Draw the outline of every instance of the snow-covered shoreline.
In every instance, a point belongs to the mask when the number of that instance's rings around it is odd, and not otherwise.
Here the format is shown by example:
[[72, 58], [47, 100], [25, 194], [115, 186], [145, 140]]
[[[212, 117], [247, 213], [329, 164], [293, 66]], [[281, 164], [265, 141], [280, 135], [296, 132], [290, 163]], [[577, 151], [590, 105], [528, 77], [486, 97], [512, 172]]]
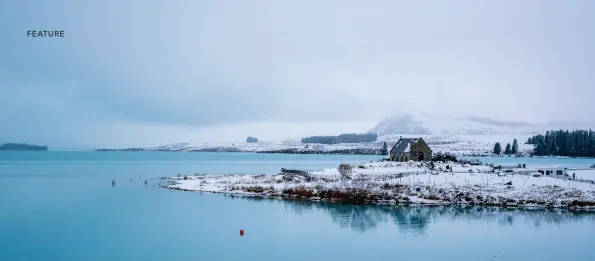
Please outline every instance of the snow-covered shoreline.
[[258, 153], [291, 154], [328, 154], [351, 155], [377, 155], [382, 154], [382, 148], [385, 141], [390, 149], [401, 137], [422, 137], [435, 153], [448, 153], [460, 156], [491, 156], [495, 142], [501, 142], [504, 144], [511, 142], [515, 139], [519, 139], [519, 151], [525, 153], [533, 148], [533, 145], [524, 144], [523, 142], [532, 135], [520, 133], [517, 134], [470, 135], [458, 134], [441, 134], [437, 135], [427, 134], [395, 134], [379, 136], [377, 141], [372, 142], [352, 143], [324, 144], [303, 144], [300, 139], [292, 140], [285, 140], [281, 141], [277, 140], [253, 142], [240, 141], [230, 142], [214, 142], [192, 143], [184, 142], [154, 147], [142, 148], [110, 149], [98, 149], [95, 151], [157, 151], [180, 152], [235, 152]]
[[[370, 162], [350, 166], [352, 169], [348, 175], [342, 175], [337, 168], [332, 168], [305, 173], [286, 173], [253, 175], [245, 174], [215, 175], [195, 175], [169, 178], [169, 184], [162, 187], [176, 190], [210, 192], [284, 199], [291, 199], [362, 204], [388, 204], [392, 205], [407, 204], [434, 205], [465, 204], [470, 205], [580, 209], [595, 210], [595, 183], [587, 181], [575, 181], [554, 176], [538, 176], [533, 171], [525, 169], [510, 173], [489, 173], [491, 168], [484, 165], [467, 165], [448, 163], [435, 163], [434, 170], [430, 170], [429, 164], [410, 162], [406, 163], [388, 162]], [[580, 174], [595, 177], [595, 170], [582, 170]]]

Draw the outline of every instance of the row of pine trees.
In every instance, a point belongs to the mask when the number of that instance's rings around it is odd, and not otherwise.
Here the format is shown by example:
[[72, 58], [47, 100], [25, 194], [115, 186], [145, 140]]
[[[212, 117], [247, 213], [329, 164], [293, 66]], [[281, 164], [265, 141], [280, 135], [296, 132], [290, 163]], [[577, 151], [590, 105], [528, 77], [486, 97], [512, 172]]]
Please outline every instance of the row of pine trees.
[[595, 157], [595, 133], [591, 130], [575, 130], [570, 132], [567, 130], [560, 130], [556, 131], [547, 131], [544, 136], [541, 134], [530, 137], [526, 143], [535, 145], [533, 152], [533, 155], [538, 156], [549, 156], [547, 155], [558, 156]]
[[[504, 154], [506, 155], [510, 155], [517, 154], [518, 152], [518, 144], [517, 139], [514, 139], [513, 142], [512, 147], [510, 143], [507, 143], [507, 144], [504, 150]], [[500, 143], [499, 142], [495, 142], [497, 143], [494, 146], [493, 153], [497, 155], [500, 155], [502, 152], [502, 148]]]
[[356, 143], [369, 142], [373, 142], [377, 140], [377, 133], [365, 133], [361, 134], [353, 133], [348, 134], [341, 134], [337, 136], [315, 136], [307, 137], [300, 139], [302, 144], [308, 143], [331, 144], [346, 143]]

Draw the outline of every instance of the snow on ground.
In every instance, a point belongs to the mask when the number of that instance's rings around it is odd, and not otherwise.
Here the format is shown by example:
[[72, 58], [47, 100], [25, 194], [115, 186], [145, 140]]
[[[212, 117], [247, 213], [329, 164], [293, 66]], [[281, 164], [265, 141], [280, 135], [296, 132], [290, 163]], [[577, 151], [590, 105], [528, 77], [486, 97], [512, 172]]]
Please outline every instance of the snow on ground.
[[533, 145], [525, 144], [523, 143], [533, 134], [496, 134], [492, 135], [427, 135], [424, 139], [432, 149], [435, 152], [451, 153], [457, 155], [491, 155], [496, 142], [500, 142], [503, 148], [505, 148], [507, 143], [513, 144], [513, 140], [516, 139], [519, 147], [519, 152], [526, 152], [533, 149]]
[[296, 149], [300, 151], [327, 151], [351, 149], [381, 149], [383, 144], [378, 142], [364, 143], [350, 143], [334, 144], [330, 145], [326, 144], [303, 144], [298, 141], [264, 141], [266, 142], [250, 143], [245, 142], [231, 143], [206, 143], [195, 145], [190, 145], [184, 148], [183, 151], [188, 151], [206, 149], [237, 150], [243, 152], [257, 152], [281, 150]]
[[572, 170], [568, 171], [571, 176], [573, 172], [574, 173], [575, 173], [577, 179], [579, 179], [590, 180], [595, 181], [595, 167], [594, 169], [576, 170]]
[[[422, 163], [410, 161], [411, 162], [402, 162], [385, 161], [381, 162], [365, 163], [354, 165], [353, 168], [353, 175], [361, 174], [364, 175], [389, 175], [401, 173], [409, 173], [414, 174], [424, 173], [429, 171], [427, 163]], [[435, 163], [435, 169], [439, 171], [442, 170], [446, 170], [447, 166], [453, 168], [453, 172], [463, 172], [468, 173], [470, 169], [474, 172], [487, 171], [491, 170], [491, 167], [480, 165], [475, 166], [465, 165], [456, 165], [445, 163]], [[310, 172], [313, 175], [329, 176], [336, 175], [340, 175], [338, 168], [328, 168], [322, 170]]]
[[[325, 199], [343, 201], [363, 196], [368, 200], [377, 203], [387, 202], [391, 203], [402, 202], [447, 204], [452, 203], [459, 203], [493, 205], [541, 205], [565, 207], [578, 202], [587, 202], [595, 207], [595, 184], [562, 179], [556, 176], [533, 176], [531, 172], [524, 175], [511, 173], [503, 174], [486, 173], [487, 166], [473, 166], [455, 165], [453, 172], [431, 171], [419, 163], [411, 162], [407, 163], [375, 162], [353, 166], [353, 172], [350, 180], [342, 179], [337, 169], [326, 169], [305, 175], [283, 173], [268, 175], [201, 175], [170, 178], [171, 184], [166, 188], [193, 191], [216, 192], [252, 195], [271, 196], [285, 198], [306, 197], [313, 200]], [[443, 168], [450, 163], [438, 163], [435, 168]]]
[[187, 143], [181, 143], [158, 147], [158, 149], [164, 150], [187, 151], [211, 149], [209, 150], [252, 152], [274, 151], [287, 150], [294, 150], [305, 152], [319, 151], [324, 152], [357, 149], [373, 149], [378, 150], [382, 148], [384, 142], [386, 141], [389, 149], [397, 142], [400, 137], [414, 138], [421, 137], [425, 140], [435, 153], [440, 152], [446, 153], [446, 152], [458, 155], [491, 155], [495, 142], [501, 142], [503, 149], [507, 143], [511, 144], [516, 137], [519, 145], [519, 151], [524, 152], [531, 150], [534, 147], [523, 143], [534, 134], [519, 134], [468, 135], [464, 134], [417, 135], [415, 134], [392, 134], [379, 137], [378, 141], [365, 143], [321, 144], [302, 144], [299, 140], [277, 141], [263, 141], [256, 143], [239, 142], [217, 143], [209, 142], [191, 145]]

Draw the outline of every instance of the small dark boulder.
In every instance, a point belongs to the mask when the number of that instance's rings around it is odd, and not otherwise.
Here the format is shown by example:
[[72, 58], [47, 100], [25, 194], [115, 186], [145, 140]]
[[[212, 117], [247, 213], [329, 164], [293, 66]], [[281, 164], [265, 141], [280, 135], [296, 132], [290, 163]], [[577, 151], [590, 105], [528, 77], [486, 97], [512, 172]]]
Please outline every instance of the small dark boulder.
[[505, 183], [505, 185], [510, 186], [512, 186], [512, 181], [508, 181], [510, 182]]

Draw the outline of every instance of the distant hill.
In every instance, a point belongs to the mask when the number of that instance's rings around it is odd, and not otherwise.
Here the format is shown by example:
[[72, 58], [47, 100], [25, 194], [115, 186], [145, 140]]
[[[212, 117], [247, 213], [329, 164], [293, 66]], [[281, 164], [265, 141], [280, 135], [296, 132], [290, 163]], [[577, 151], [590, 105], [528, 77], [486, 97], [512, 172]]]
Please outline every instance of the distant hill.
[[595, 124], [587, 122], [550, 122], [538, 123], [523, 121], [516, 121], [500, 120], [487, 117], [474, 116], [468, 117], [455, 117], [425, 114], [414, 116], [408, 114], [404, 114], [399, 116], [394, 116], [388, 117], [376, 124], [369, 132], [377, 133], [379, 137], [383, 136], [414, 135], [492, 135], [513, 134], [542, 132], [553, 129], [588, 129]]
[[42, 146], [29, 144], [23, 143], [4, 143], [1, 147], [0, 145], [0, 150], [24, 151], [45, 151], [49, 150], [47, 146]]
[[348, 134], [341, 134], [337, 136], [314, 136], [306, 137], [301, 139], [301, 143], [305, 144], [310, 143], [328, 144], [351, 143], [376, 142], [377, 138], [377, 133], [365, 133], [361, 134], [353, 133]]
[[430, 130], [424, 127], [424, 123], [420, 121], [416, 121], [411, 115], [401, 115], [403, 116], [392, 117], [388, 117], [381, 121], [368, 132], [372, 133], [376, 133], [378, 136], [382, 136], [394, 134], [431, 134]]

